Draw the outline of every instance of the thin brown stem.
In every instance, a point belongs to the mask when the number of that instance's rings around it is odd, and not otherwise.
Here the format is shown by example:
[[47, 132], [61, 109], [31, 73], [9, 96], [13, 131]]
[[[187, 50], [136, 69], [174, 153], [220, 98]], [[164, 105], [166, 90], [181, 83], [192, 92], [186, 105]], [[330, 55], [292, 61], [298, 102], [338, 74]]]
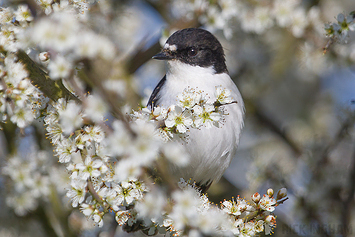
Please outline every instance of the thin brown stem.
[[104, 208], [104, 203], [100, 196], [99, 195], [95, 190], [92, 183], [91, 179], [89, 178], [87, 181], [87, 186], [90, 193], [97, 202], [100, 203]]

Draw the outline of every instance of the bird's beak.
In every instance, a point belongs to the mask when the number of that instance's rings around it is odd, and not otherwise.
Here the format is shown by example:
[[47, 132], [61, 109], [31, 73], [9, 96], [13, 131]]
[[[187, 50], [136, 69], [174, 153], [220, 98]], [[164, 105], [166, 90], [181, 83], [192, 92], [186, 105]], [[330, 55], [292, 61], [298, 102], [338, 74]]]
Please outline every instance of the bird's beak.
[[162, 60], [172, 60], [174, 58], [169, 52], [164, 50], [157, 54], [152, 57], [153, 59]]

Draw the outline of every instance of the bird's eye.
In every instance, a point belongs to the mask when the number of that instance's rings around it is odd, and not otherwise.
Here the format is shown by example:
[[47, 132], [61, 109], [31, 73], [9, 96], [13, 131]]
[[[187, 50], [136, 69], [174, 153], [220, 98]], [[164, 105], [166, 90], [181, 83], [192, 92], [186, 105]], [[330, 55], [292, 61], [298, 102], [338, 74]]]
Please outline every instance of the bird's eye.
[[190, 48], [188, 51], [188, 55], [189, 57], [193, 57], [197, 55], [197, 50], [194, 48]]

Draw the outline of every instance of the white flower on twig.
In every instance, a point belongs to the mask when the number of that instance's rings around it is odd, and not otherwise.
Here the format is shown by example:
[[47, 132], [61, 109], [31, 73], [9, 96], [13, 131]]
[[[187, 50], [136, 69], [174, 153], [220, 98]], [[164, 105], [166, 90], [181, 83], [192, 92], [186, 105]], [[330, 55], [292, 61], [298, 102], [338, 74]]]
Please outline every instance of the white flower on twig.
[[169, 108], [171, 110], [168, 114], [168, 116], [166, 120], [165, 121], [165, 125], [169, 128], [177, 127], [176, 128], [179, 133], [184, 133], [187, 131], [187, 127], [192, 125], [193, 124], [192, 115], [190, 111], [188, 110], [183, 110], [181, 107], [177, 106], [173, 106]]
[[214, 126], [218, 127], [218, 122], [220, 121], [221, 117], [220, 113], [214, 112], [216, 108], [212, 105], [207, 104], [202, 107], [198, 105], [196, 105], [193, 109], [193, 113], [195, 116], [194, 124], [197, 128], [203, 125], [205, 125], [205, 127], [210, 128], [214, 125]]

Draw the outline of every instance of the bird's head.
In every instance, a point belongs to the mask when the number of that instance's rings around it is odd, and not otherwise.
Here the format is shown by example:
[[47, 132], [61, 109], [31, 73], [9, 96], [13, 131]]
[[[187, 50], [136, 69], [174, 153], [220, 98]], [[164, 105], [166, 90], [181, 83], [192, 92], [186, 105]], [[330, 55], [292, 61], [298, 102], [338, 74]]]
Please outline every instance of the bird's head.
[[193, 66], [197, 66], [205, 68], [213, 67], [215, 73], [227, 73], [223, 48], [217, 38], [207, 31], [202, 29], [193, 28], [189, 28], [181, 30], [177, 31], [170, 36], [166, 42], [161, 52], [152, 57], [153, 59], [164, 60], [177, 60], [183, 63]]

